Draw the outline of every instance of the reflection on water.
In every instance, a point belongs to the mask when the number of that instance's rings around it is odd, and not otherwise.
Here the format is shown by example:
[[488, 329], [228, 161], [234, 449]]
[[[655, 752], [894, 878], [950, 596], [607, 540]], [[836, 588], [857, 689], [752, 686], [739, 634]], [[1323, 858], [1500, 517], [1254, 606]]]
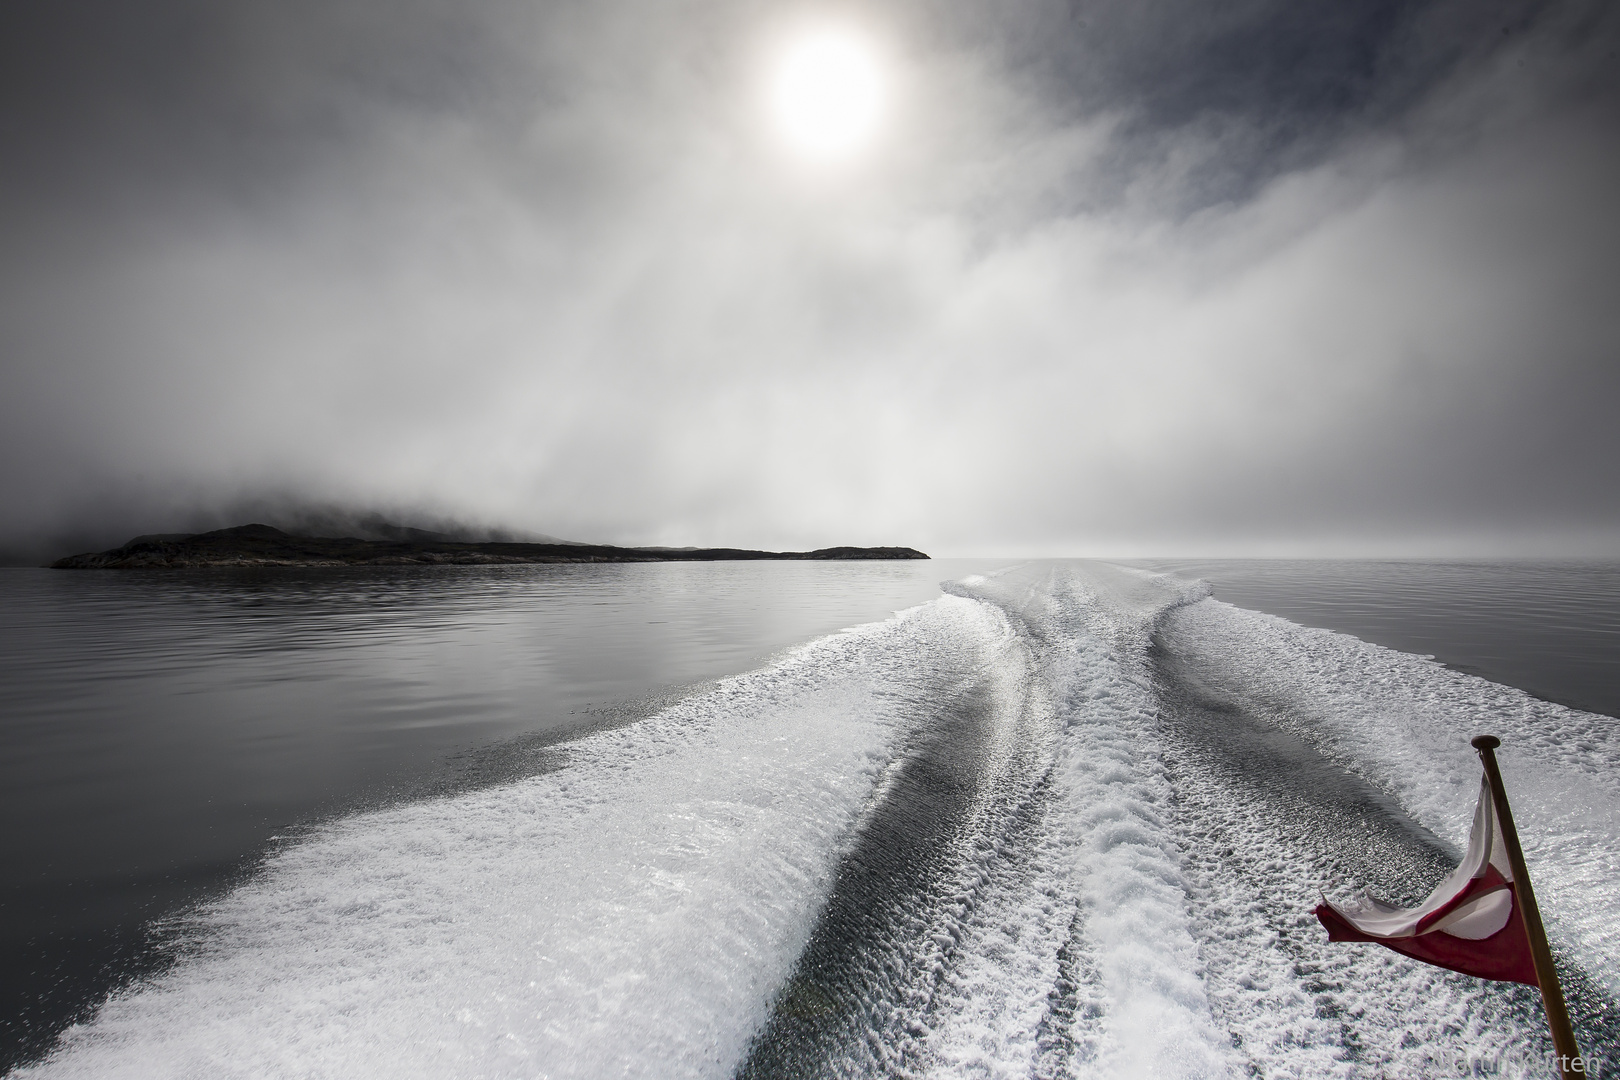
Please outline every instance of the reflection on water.
[[151, 572], [0, 572], [0, 908], [0, 1070], [119, 978], [152, 962], [140, 925], [228, 881], [285, 826], [352, 806], [493, 778], [536, 763], [517, 751], [611, 719], [632, 702], [753, 667], [786, 646], [927, 601], [943, 578], [968, 570], [945, 562], [741, 563]]

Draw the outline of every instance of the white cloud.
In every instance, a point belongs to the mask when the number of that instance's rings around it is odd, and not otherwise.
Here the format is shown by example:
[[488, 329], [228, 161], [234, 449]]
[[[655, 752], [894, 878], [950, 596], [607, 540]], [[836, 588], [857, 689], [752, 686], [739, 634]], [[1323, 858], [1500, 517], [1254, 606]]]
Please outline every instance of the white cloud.
[[1109, 189], [1133, 152], [1119, 107], [1080, 114], [1051, 107], [982, 53], [911, 43], [895, 140], [863, 169], [829, 182], [793, 176], [744, 114], [749, 27], [712, 8], [710, 22], [595, 8], [529, 30], [534, 63], [450, 108], [362, 97], [343, 106], [356, 137], [283, 178], [273, 197], [200, 202], [51, 265], [9, 268], [8, 355], [4, 482], [17, 533], [59, 525], [122, 496], [146, 529], [180, 503], [223, 503], [262, 491], [441, 513], [601, 541], [809, 546], [840, 541], [1053, 551], [1253, 543], [1396, 545], [1422, 538], [1613, 528], [1620, 517], [1612, 492], [1592, 501], [1569, 479], [1607, 475], [1614, 439], [1569, 429], [1603, 387], [1620, 338], [1611, 307], [1619, 161], [1595, 124], [1556, 95], [1503, 120], [1490, 87], [1518, 70], [1476, 69], [1398, 127], [1357, 137], [1317, 164], [1283, 173], [1252, 198], [1184, 214], [1172, 170]]

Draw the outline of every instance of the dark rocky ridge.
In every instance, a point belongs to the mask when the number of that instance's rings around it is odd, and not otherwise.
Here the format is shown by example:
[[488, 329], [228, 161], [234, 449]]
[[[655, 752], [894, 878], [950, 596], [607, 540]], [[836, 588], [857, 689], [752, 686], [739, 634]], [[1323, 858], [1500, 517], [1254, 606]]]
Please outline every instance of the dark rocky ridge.
[[389, 565], [472, 565], [542, 563], [707, 561], [736, 560], [885, 560], [928, 559], [927, 554], [905, 547], [835, 547], [806, 552], [773, 552], [725, 548], [693, 549], [631, 548], [570, 543], [464, 542], [452, 540], [374, 540], [296, 536], [264, 524], [252, 524], [183, 537], [143, 536], [113, 550], [69, 556], [51, 564], [56, 569], [97, 569]]

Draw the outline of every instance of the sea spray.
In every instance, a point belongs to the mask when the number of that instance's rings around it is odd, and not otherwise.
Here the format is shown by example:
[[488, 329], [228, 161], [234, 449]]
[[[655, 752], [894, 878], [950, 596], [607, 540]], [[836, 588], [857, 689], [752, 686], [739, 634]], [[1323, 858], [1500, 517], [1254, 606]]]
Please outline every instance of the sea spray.
[[274, 858], [258, 878], [195, 916], [189, 954], [171, 973], [109, 1001], [93, 1021], [69, 1032], [55, 1056], [24, 1076], [484, 1076], [729, 1075], [803, 944], [849, 831], [906, 732], [910, 706], [929, 699], [938, 683], [974, 670], [998, 619], [980, 605], [951, 598], [882, 624], [824, 639], [762, 671], [730, 680], [645, 722], [572, 743], [565, 767], [525, 782], [358, 816], [328, 826]]
[[175, 970], [116, 998], [29, 1076], [93, 1076], [770, 1075], [773, 1061], [799, 1076], [1432, 1076], [1437, 1056], [1479, 1049], [1507, 1075], [1537, 1076], [1542, 1048], [1531, 990], [1468, 979], [1374, 950], [1328, 944], [1307, 917], [1319, 884], [1422, 888], [1454, 852], [1470, 800], [1453, 796], [1478, 780], [1463, 738], [1484, 723], [1521, 750], [1505, 759], [1587, 1049], [1597, 1058], [1615, 1051], [1616, 881], [1620, 759], [1611, 726], [1419, 659], [1216, 603], [1199, 583], [1099, 564], [1045, 563], [951, 585], [949, 595], [888, 621], [824, 639], [629, 726], [568, 743], [560, 768], [522, 782], [339, 820], [276, 856], [258, 877], [191, 918]]

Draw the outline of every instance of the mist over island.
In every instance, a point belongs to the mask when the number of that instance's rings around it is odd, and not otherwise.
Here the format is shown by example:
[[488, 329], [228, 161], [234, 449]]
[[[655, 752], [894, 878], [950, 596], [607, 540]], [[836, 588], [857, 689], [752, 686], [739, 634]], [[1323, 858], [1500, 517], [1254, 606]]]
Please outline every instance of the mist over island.
[[934, 554], [1605, 554], [1620, 549], [1619, 401], [1620, 14], [1601, 0], [1390, 0], [1199, 5], [1173, 0], [1034, 0], [787, 7], [721, 0], [411, 5], [87, 2], [19, 8], [0, 43], [0, 561], [30, 565], [149, 533], [272, 522], [276, 505], [367, 507], [431, 531], [434, 517], [629, 547], [700, 545], [796, 551], [901, 538]]
[[54, 569], [145, 569], [170, 568], [461, 565], [560, 563], [638, 563], [671, 562], [928, 559], [927, 555], [912, 548], [839, 546], [804, 552], [776, 552], [731, 548], [630, 548], [567, 542], [463, 541], [442, 534], [385, 524], [374, 531], [395, 535], [382, 539], [292, 535], [268, 525], [252, 524], [193, 535], [157, 535], [137, 537], [114, 550], [64, 557], [51, 564]]

